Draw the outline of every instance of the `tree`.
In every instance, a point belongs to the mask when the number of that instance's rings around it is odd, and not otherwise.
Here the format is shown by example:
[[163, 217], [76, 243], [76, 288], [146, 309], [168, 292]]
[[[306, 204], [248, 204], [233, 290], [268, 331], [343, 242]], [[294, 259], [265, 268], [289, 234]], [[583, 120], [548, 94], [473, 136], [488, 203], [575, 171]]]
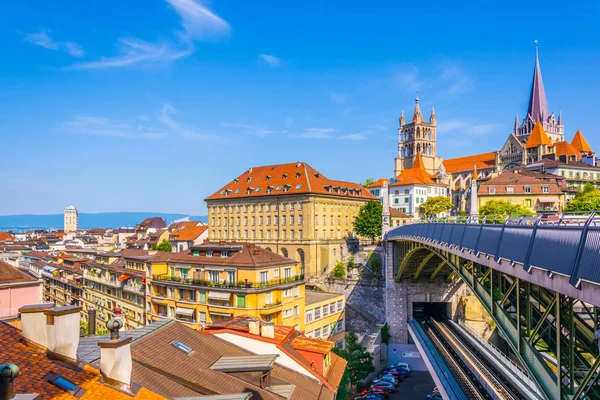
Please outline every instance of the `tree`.
[[596, 211], [600, 210], [600, 192], [591, 182], [586, 182], [581, 192], [577, 193], [574, 199], [566, 206], [565, 211]]
[[519, 204], [512, 204], [507, 201], [499, 200], [491, 200], [479, 207], [479, 216], [494, 216], [513, 217], [532, 216], [533, 213]]
[[372, 178], [366, 178], [365, 182], [361, 185], [364, 187], [367, 187], [375, 183], [375, 180]]
[[334, 269], [332, 271], [332, 275], [335, 277], [340, 279], [345, 277], [346, 275], [346, 268], [344, 264], [340, 259], [335, 265]]
[[387, 321], [382, 328], [381, 331], [381, 340], [384, 344], [388, 344], [391, 337], [389, 325], [388, 326]]
[[354, 269], [356, 265], [355, 266], [355, 261], [353, 256], [348, 260], [347, 265], [347, 269], [349, 272], [353, 269]]
[[381, 202], [377, 200], [370, 200], [361, 207], [358, 214], [353, 223], [354, 230], [358, 235], [370, 238], [374, 244], [374, 239], [381, 236], [382, 232], [382, 211], [383, 213]]
[[153, 250], [168, 252], [172, 252], [172, 246], [170, 242], [166, 239], [163, 239], [158, 245], [154, 244], [152, 247], [152, 251]]
[[346, 345], [344, 350], [334, 348], [333, 351], [338, 355], [347, 361], [347, 369], [352, 387], [356, 387], [360, 381], [364, 379], [375, 370], [373, 363], [373, 356], [364, 348], [360, 344], [355, 333], [351, 331], [346, 336]]
[[449, 198], [442, 196], [432, 197], [428, 198], [425, 202], [420, 205], [420, 211], [424, 216], [429, 217], [433, 217], [438, 215], [444, 212], [446, 212], [454, 206]]

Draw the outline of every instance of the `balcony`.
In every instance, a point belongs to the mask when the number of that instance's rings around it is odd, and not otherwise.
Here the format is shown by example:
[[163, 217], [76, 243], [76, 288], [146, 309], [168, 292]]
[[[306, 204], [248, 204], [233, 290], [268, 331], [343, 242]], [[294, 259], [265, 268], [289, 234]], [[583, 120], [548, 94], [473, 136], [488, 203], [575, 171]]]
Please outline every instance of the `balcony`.
[[87, 274], [84, 278], [95, 282], [100, 283], [111, 286], [117, 288], [121, 287], [120, 286], [118, 280], [108, 280], [104, 278], [97, 277], [93, 275], [89, 274]]
[[170, 282], [180, 284], [197, 286], [211, 288], [217, 288], [237, 290], [260, 289], [294, 284], [295, 283], [300, 283], [304, 281], [304, 275], [297, 275], [293, 277], [273, 280], [262, 282], [246, 282], [242, 281], [238, 282], [230, 282], [226, 281], [218, 282], [213, 282], [209, 280], [170, 276], [166, 274], [161, 275], [154, 275], [152, 280], [164, 282]]

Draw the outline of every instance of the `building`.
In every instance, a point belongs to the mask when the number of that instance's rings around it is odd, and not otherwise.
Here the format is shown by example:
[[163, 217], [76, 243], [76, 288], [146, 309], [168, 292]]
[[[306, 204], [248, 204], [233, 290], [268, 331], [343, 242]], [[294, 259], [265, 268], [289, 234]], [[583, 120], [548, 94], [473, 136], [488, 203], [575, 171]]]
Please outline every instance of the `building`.
[[324, 339], [335, 343], [338, 348], [344, 348], [345, 344], [345, 298], [344, 294], [336, 293], [327, 293], [311, 290], [306, 290], [305, 315], [305, 336], [311, 338]]
[[255, 167], [249, 169], [207, 198], [210, 240], [227, 241], [240, 241], [252, 243], [299, 262], [303, 274], [320, 275], [332, 269], [337, 261], [342, 259], [348, 252], [347, 240], [354, 237], [353, 222], [361, 206], [370, 200], [376, 199], [369, 191], [358, 184], [329, 179], [306, 163], [298, 162], [286, 164]]
[[0, 261], [0, 320], [9, 321], [18, 319], [18, 309], [23, 306], [32, 302], [42, 302], [42, 280], [5, 262]]
[[201, 244], [203, 241], [208, 239], [208, 226], [198, 221], [187, 221], [185, 222], [180, 222], [173, 225], [170, 230], [169, 239], [173, 249], [173, 252], [183, 252], [189, 250], [192, 246]]
[[305, 281], [298, 262], [252, 244], [240, 243], [207, 243], [191, 247], [191, 251], [179, 253], [161, 253], [151, 260], [152, 281], [147, 300], [153, 320], [167, 317], [176, 319], [198, 329], [225, 319], [242, 315], [248, 315], [281, 325], [291, 326], [300, 330], [304, 330], [305, 298]]
[[[389, 199], [390, 209], [406, 214], [411, 217], [418, 217], [420, 206], [431, 197], [448, 196], [448, 190], [447, 185], [443, 183], [439, 175], [431, 175], [425, 167], [424, 160], [419, 152], [413, 158], [413, 167], [405, 169], [396, 177], [389, 180]], [[381, 198], [383, 183], [387, 179], [381, 179], [368, 187], [370, 193]]]
[[486, 181], [480, 183], [478, 191], [479, 207], [491, 200], [501, 200], [520, 205], [532, 212], [553, 211], [551, 212], [562, 211], [565, 205], [565, 191], [568, 189], [565, 178], [553, 174], [543, 173], [521, 172], [516, 170], [514, 171], [508, 171]]
[[583, 190], [584, 185], [589, 182], [600, 188], [600, 167], [577, 161], [570, 161], [566, 162], [550, 159], [542, 159], [541, 161], [527, 165], [521, 168], [523, 171], [538, 172], [544, 172], [555, 175], [560, 176], [565, 178], [567, 185], [570, 190], [565, 192], [567, 202], [571, 200], [579, 191]]
[[135, 230], [138, 239], [143, 238], [149, 233], [155, 232], [160, 229], [166, 229], [167, 225], [164, 219], [160, 217], [151, 217], [144, 219], [141, 223], [136, 226]]
[[73, 232], [78, 230], [78, 213], [77, 209], [73, 206], [67, 206], [64, 212], [64, 232]]

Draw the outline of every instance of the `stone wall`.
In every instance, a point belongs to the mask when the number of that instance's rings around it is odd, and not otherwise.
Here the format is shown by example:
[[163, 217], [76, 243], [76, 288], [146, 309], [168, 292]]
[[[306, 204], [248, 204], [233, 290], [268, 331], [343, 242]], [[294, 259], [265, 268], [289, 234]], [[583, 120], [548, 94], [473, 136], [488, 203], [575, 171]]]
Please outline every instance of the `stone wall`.
[[326, 279], [323, 284], [329, 292], [344, 293], [347, 303], [358, 307], [365, 312], [371, 315], [378, 322], [385, 322], [385, 302], [384, 298], [385, 286], [384, 282], [375, 281], [367, 279], [354, 280], [340, 279]]

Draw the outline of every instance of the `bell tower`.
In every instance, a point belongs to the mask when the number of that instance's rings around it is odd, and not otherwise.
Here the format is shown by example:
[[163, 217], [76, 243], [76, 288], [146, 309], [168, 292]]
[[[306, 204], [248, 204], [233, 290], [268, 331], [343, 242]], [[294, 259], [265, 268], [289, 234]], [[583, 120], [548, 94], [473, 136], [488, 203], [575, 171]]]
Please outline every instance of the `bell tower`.
[[395, 164], [394, 175], [397, 176], [405, 169], [413, 168], [416, 156], [419, 152], [421, 154], [426, 171], [430, 174], [435, 174], [441, 163], [441, 159], [436, 154], [436, 115], [434, 109], [432, 108], [428, 123], [423, 117], [420, 107], [418, 93], [416, 94], [414, 114], [409, 124], [407, 122], [402, 111], [398, 131], [398, 157], [395, 158]]

